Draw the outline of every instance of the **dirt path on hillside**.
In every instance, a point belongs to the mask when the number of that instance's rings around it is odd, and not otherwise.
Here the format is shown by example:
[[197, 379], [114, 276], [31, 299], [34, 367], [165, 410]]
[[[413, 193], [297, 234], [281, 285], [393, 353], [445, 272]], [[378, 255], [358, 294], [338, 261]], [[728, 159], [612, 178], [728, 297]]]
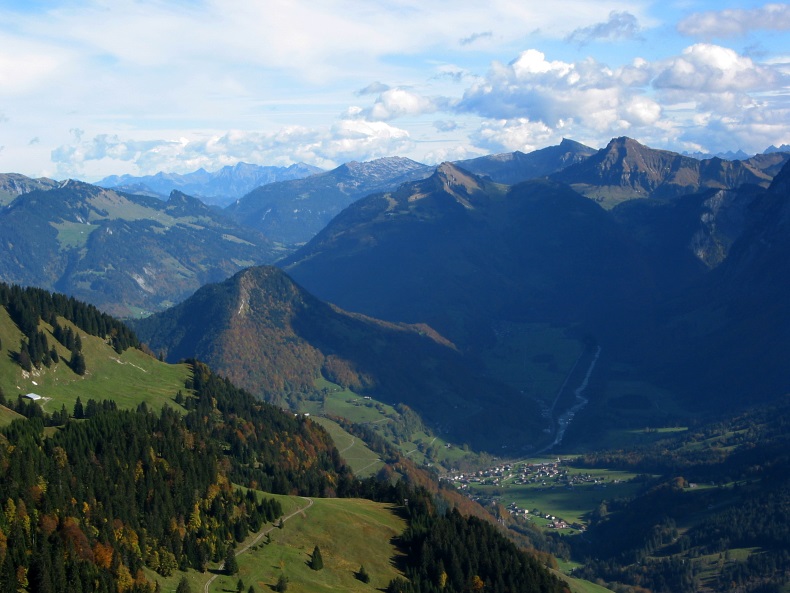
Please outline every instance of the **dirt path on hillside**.
[[[274, 524], [259, 532], [257, 536], [249, 543], [235, 552], [235, 556], [237, 557], [247, 551], [253, 546], [257, 544], [264, 536], [272, 531], [278, 525]], [[305, 511], [312, 506], [314, 502], [312, 498], [306, 497], [300, 497], [306, 500], [308, 504], [299, 508], [287, 515], [281, 517], [282, 522], [284, 523], [293, 517]], [[204, 593], [208, 593], [211, 585], [220, 574], [214, 574], [206, 583], [204, 587]], [[223, 570], [224, 562], [220, 565], [218, 570]]]

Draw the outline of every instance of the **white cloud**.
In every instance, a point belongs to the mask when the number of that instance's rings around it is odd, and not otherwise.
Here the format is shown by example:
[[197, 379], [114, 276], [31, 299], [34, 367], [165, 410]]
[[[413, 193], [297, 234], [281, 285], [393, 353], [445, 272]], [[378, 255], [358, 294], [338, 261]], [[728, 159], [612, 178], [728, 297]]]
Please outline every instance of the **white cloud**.
[[760, 152], [772, 145], [790, 144], [790, 129], [787, 124], [788, 109], [777, 110], [752, 108], [744, 111], [738, 118], [711, 113], [699, 115], [699, 121], [702, 125], [685, 129], [680, 139], [704, 147], [705, 151], [712, 152], [711, 147], [728, 147], [733, 150], [742, 149], [748, 152]]
[[[687, 48], [676, 56], [652, 62], [639, 58], [624, 66], [613, 69], [592, 59], [569, 62], [548, 59], [538, 50], [526, 50], [508, 65], [495, 63], [486, 77], [470, 87], [457, 105], [458, 112], [475, 113], [487, 119], [473, 138], [477, 146], [489, 149], [526, 150], [562, 135], [577, 138], [596, 138], [600, 144], [608, 138], [625, 132], [646, 142], [655, 139], [665, 146], [677, 145], [684, 138], [692, 139], [685, 129], [696, 127], [695, 143], [711, 129], [710, 142], [721, 142], [720, 146], [730, 146], [735, 137], [745, 148], [749, 130], [753, 130], [756, 138], [777, 138], [790, 119], [790, 104], [786, 91], [789, 78], [783, 70], [785, 63], [761, 64], [728, 48], [702, 43]], [[771, 111], [776, 125], [770, 125], [770, 120], [760, 121], [754, 115]], [[730, 143], [720, 130], [731, 131]], [[753, 141], [748, 146], [758, 149]]]
[[518, 150], [524, 152], [529, 152], [553, 143], [562, 137], [558, 134], [562, 127], [563, 121], [556, 129], [539, 122], [531, 121], [525, 118], [507, 119], [485, 122], [472, 137], [475, 145], [492, 152], [510, 152]]
[[426, 164], [438, 164], [443, 162], [464, 160], [479, 157], [485, 154], [478, 149], [465, 144], [457, 145], [433, 150], [425, 154], [421, 161]]
[[660, 65], [660, 72], [652, 84], [657, 88], [675, 89], [687, 91], [710, 93], [758, 91], [771, 89], [777, 84], [778, 72], [774, 69], [757, 65], [750, 58], [738, 55], [734, 50], [716, 45], [702, 43], [686, 48], [680, 56], [667, 60]]
[[459, 42], [462, 46], [471, 44], [481, 39], [489, 39], [493, 37], [493, 31], [484, 31], [486, 32], [474, 33], [466, 37], [459, 40]]
[[[634, 123], [640, 123], [644, 118], [644, 110], [634, 110], [634, 97], [640, 93], [632, 87], [634, 66], [629, 66], [626, 79], [628, 83], [624, 84], [624, 71], [613, 70], [590, 59], [574, 63], [546, 60], [545, 55], [537, 50], [527, 50], [509, 65], [495, 64], [487, 78], [471, 87], [458, 105], [460, 111], [473, 112], [494, 119], [513, 119], [539, 122], [551, 128], [556, 128], [571, 120], [582, 126], [601, 131], [621, 121], [628, 122], [635, 116]], [[651, 100], [644, 98], [641, 103], [645, 105]]]
[[76, 172], [93, 172], [93, 176], [102, 176], [102, 166], [131, 162], [138, 174], [150, 174], [159, 171], [190, 172], [202, 167], [212, 171], [240, 161], [272, 165], [286, 165], [301, 161], [323, 167], [333, 167], [348, 160], [363, 160], [400, 153], [411, 148], [412, 142], [406, 131], [382, 122], [369, 122], [362, 120], [341, 120], [330, 128], [312, 129], [299, 126], [287, 126], [273, 133], [250, 132], [235, 130], [222, 134], [201, 138], [166, 140], [138, 140], [103, 134], [84, 140], [76, 134], [73, 142], [52, 150], [51, 157], [62, 175], [72, 175]]
[[358, 90], [356, 94], [360, 96], [371, 94], [379, 94], [384, 92], [390, 90], [389, 85], [376, 81], [366, 86], [365, 88]]
[[399, 88], [394, 88], [381, 93], [371, 108], [365, 112], [369, 119], [376, 121], [384, 121], [406, 116], [416, 116], [434, 112], [438, 109], [435, 101], [407, 90]]
[[684, 35], [709, 39], [714, 38], [741, 37], [752, 31], [765, 30], [790, 31], [790, 5], [783, 3], [774, 3], [751, 9], [730, 9], [719, 11], [711, 11], [693, 14], [678, 23], [677, 30]]

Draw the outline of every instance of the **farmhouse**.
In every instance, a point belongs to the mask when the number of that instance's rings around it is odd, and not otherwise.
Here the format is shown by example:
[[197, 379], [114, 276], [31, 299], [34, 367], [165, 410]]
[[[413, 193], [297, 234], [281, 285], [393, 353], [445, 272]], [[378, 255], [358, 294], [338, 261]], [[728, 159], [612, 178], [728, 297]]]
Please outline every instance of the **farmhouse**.
[[42, 396], [39, 395], [31, 392], [31, 393], [26, 394], [24, 397], [31, 400], [36, 401], [41, 400]]

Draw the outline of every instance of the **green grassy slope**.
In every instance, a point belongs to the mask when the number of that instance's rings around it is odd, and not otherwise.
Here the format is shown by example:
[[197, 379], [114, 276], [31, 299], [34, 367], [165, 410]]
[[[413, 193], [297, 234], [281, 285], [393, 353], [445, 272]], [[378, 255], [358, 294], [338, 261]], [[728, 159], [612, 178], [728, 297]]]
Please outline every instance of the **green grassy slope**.
[[[137, 349], [128, 349], [119, 355], [103, 340], [79, 331], [87, 368], [84, 376], [76, 375], [66, 364], [70, 356], [69, 351], [52, 337], [50, 325], [44, 323], [40, 325], [47, 337], [48, 343], [55, 346], [61, 359], [59, 363], [29, 372], [24, 371], [13, 359], [22, 335], [9, 317], [6, 310], [0, 306], [0, 386], [9, 402], [15, 401], [19, 394], [36, 393], [44, 398], [41, 403], [46, 412], [58, 411], [64, 404], [70, 414], [78, 396], [84, 405], [90, 398], [98, 401], [112, 399], [122, 408], [132, 408], [144, 402], [152, 409], [159, 409], [166, 404], [172, 407], [178, 407], [173, 400], [177, 392], [184, 389], [184, 382], [190, 371], [186, 365], [174, 365], [163, 363]], [[12, 413], [2, 412], [0, 416], [0, 423], [7, 424], [13, 419]], [[61, 318], [58, 322], [64, 327], [69, 326], [76, 331], [77, 327]]]
[[[288, 591], [294, 593], [319, 593], [332, 591], [363, 592], [385, 588], [392, 578], [403, 575], [394, 567], [398, 552], [391, 542], [392, 538], [404, 531], [406, 523], [391, 506], [360, 499], [314, 499], [310, 506], [305, 498], [289, 496], [275, 496], [282, 506], [285, 516], [302, 509], [284, 523], [282, 529], [268, 524], [237, 547], [238, 574], [231, 576], [219, 574], [214, 565], [206, 574], [190, 570], [186, 573], [178, 572], [166, 579], [153, 573], [147, 575], [160, 582], [162, 591], [174, 591], [182, 577], [186, 575], [194, 593], [205, 591], [207, 582], [209, 593], [235, 591], [239, 578], [245, 583], [244, 592], [252, 585], [258, 592], [270, 591], [282, 572], [289, 578]], [[306, 564], [316, 544], [320, 547], [324, 564], [324, 570], [314, 571]], [[355, 578], [355, 573], [363, 564], [372, 580], [366, 585]], [[259, 534], [269, 531], [270, 543]]]

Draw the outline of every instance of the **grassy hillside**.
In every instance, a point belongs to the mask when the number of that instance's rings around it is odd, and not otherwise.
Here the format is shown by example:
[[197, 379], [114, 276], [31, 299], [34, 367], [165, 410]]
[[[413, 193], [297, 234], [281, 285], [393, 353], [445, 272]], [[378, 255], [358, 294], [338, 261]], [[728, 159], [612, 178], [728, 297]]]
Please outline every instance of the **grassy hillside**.
[[[19, 394], [36, 393], [44, 398], [41, 404], [46, 412], [58, 411], [63, 405], [71, 413], [78, 396], [84, 405], [89, 399], [101, 400], [112, 399], [122, 408], [133, 408], [144, 402], [152, 409], [159, 409], [165, 404], [178, 407], [173, 401], [177, 392], [182, 389], [190, 371], [186, 365], [174, 365], [163, 363], [139, 350], [130, 348], [119, 354], [103, 340], [78, 330], [82, 341], [87, 370], [84, 376], [76, 375], [68, 365], [70, 352], [52, 336], [52, 326], [42, 322], [38, 328], [44, 331], [49, 344], [56, 347], [61, 362], [26, 373], [14, 360], [22, 334], [10, 318], [5, 308], [0, 307], [0, 386], [8, 401], [14, 401]], [[4, 408], [0, 413], [0, 424], [7, 424], [17, 415]], [[60, 325], [78, 331], [76, 326], [59, 317]]]
[[[259, 592], [271, 591], [282, 572], [289, 578], [288, 592], [315, 593], [334, 591], [359, 592], [385, 588], [391, 579], [402, 574], [395, 568], [398, 551], [390, 541], [405, 529], [406, 523], [391, 506], [360, 499], [313, 499], [313, 504], [308, 507], [306, 499], [290, 496], [274, 496], [281, 503], [285, 517], [300, 509], [305, 509], [283, 523], [283, 528], [268, 524], [237, 547], [239, 570], [237, 575], [229, 576], [221, 574], [210, 583], [207, 590], [211, 593], [235, 591], [239, 578], [245, 583], [244, 592], [252, 585]], [[194, 592], [204, 591], [207, 583], [218, 571], [210, 569], [206, 574], [190, 570], [186, 575]], [[174, 591], [184, 573], [177, 572], [167, 579], [153, 573], [149, 576], [159, 581], [163, 591]], [[324, 570], [314, 571], [306, 564], [316, 544], [320, 547], [324, 564]], [[363, 564], [371, 579], [370, 584], [365, 584], [355, 578], [354, 574]], [[270, 540], [259, 535], [268, 532]]]
[[349, 465], [356, 476], [361, 477], [367, 477], [373, 475], [385, 465], [377, 453], [371, 450], [362, 439], [355, 437], [347, 432], [336, 422], [327, 418], [315, 417], [316, 421], [330, 434], [343, 460]]

